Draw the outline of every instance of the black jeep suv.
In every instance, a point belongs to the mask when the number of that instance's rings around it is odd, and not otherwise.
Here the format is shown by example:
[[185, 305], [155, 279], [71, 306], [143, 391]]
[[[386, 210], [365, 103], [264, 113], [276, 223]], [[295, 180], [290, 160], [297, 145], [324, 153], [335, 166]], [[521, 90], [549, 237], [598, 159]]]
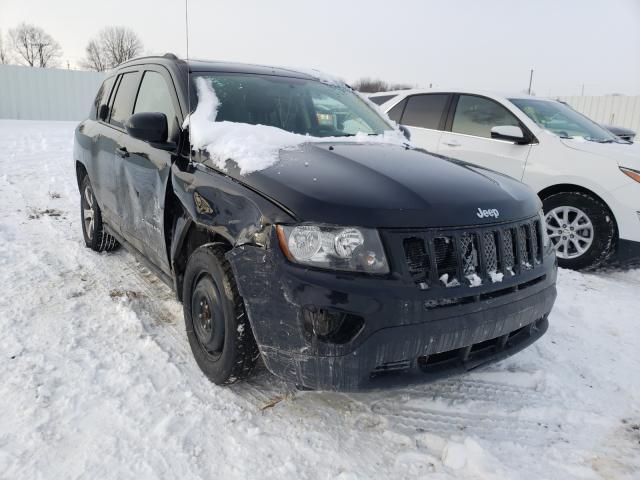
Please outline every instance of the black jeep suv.
[[[300, 386], [315, 389], [351, 390], [397, 382], [418, 382], [508, 356], [536, 341], [548, 328], [548, 316], [555, 299], [556, 261], [542, 224], [540, 200], [527, 186], [492, 171], [432, 155], [401, 142], [389, 143], [379, 140], [398, 130], [369, 103], [345, 85], [329, 82], [310, 73], [269, 67], [216, 62], [185, 62], [170, 54], [127, 61], [111, 73], [100, 88], [88, 118], [76, 128], [74, 157], [81, 196], [82, 226], [86, 245], [97, 251], [110, 250], [122, 244], [173, 288], [184, 307], [186, 331], [196, 361], [211, 381], [222, 385], [246, 377], [260, 356], [271, 372]], [[187, 115], [201, 100], [197, 86], [207, 85], [217, 105], [206, 127], [225, 125], [296, 133], [308, 139], [296, 147], [278, 150], [276, 161], [254, 169], [241, 168], [240, 158], [222, 158], [205, 147], [194, 148], [196, 122]], [[260, 136], [246, 135], [248, 151]]]

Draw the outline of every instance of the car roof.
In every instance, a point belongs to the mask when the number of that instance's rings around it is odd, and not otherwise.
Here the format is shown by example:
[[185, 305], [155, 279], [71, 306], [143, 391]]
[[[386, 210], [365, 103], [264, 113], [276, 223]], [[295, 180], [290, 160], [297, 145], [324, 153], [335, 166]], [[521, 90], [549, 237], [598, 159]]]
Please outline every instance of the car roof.
[[418, 94], [433, 93], [453, 93], [477, 95], [485, 96], [490, 98], [503, 99], [531, 99], [549, 101], [553, 101], [553, 100], [520, 93], [508, 94], [510, 93], [499, 92], [479, 89], [461, 88], [440, 88], [420, 89], [413, 89], [397, 90], [382, 92], [377, 92], [368, 96], [373, 97], [391, 95], [397, 96], [399, 95], [406, 96]]
[[254, 64], [235, 62], [210, 60], [192, 59], [187, 61], [179, 58], [175, 54], [168, 53], [164, 55], [158, 55], [138, 57], [129, 60], [117, 66], [114, 70], [124, 68], [135, 65], [148, 63], [161, 64], [170, 67], [179, 67], [183, 68], [188, 65], [189, 72], [213, 72], [246, 73], [283, 76], [305, 79], [338, 81], [338, 79], [333, 78], [316, 70], [309, 70]]

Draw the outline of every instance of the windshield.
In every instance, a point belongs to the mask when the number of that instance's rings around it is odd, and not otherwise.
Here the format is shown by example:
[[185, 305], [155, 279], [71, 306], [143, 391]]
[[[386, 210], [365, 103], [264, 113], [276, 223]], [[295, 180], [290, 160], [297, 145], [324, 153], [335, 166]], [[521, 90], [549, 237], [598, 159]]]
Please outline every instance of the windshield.
[[539, 126], [563, 138], [569, 138], [580, 137], [591, 141], [607, 143], [617, 142], [617, 140], [615, 136], [591, 120], [564, 104], [556, 101], [552, 101], [529, 99], [509, 99], [514, 104]]
[[[292, 133], [322, 137], [354, 136], [359, 133], [370, 135], [379, 135], [393, 128], [371, 106], [345, 85], [330, 85], [318, 81], [268, 75], [225, 73], [204, 73], [194, 75], [191, 79], [202, 78], [210, 83], [220, 104], [215, 118], [216, 122], [224, 121], [247, 124], [272, 126]], [[193, 95], [191, 105], [197, 105], [197, 98]], [[196, 89], [193, 83], [191, 91], [195, 95]]]

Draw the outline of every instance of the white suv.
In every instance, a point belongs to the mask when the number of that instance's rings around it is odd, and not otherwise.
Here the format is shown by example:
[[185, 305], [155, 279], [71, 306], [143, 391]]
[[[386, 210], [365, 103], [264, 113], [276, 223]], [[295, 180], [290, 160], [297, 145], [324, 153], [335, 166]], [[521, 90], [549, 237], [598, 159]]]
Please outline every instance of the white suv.
[[407, 90], [375, 94], [370, 96], [394, 121], [407, 127], [415, 145], [431, 152], [487, 167], [520, 180], [533, 188], [543, 201], [549, 235], [554, 243], [560, 266], [576, 269], [597, 266], [617, 252], [617, 258], [638, 257], [640, 250], [640, 145], [621, 140], [597, 124], [561, 102], [523, 95], [507, 96], [475, 91]]

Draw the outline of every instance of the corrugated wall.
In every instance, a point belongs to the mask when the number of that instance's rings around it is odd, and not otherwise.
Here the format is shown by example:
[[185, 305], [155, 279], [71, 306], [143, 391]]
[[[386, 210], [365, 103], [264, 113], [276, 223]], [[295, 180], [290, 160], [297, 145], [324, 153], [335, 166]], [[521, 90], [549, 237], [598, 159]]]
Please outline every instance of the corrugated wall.
[[573, 96], [569, 97], [559, 97], [559, 99], [566, 102], [579, 112], [600, 123], [609, 124], [632, 129], [640, 134], [640, 96]]
[[43, 68], [36, 68], [12, 65], [0, 65], [0, 118], [7, 119], [54, 120], [80, 120], [86, 117], [89, 111], [91, 103], [104, 77], [103, 73], [96, 72]]

